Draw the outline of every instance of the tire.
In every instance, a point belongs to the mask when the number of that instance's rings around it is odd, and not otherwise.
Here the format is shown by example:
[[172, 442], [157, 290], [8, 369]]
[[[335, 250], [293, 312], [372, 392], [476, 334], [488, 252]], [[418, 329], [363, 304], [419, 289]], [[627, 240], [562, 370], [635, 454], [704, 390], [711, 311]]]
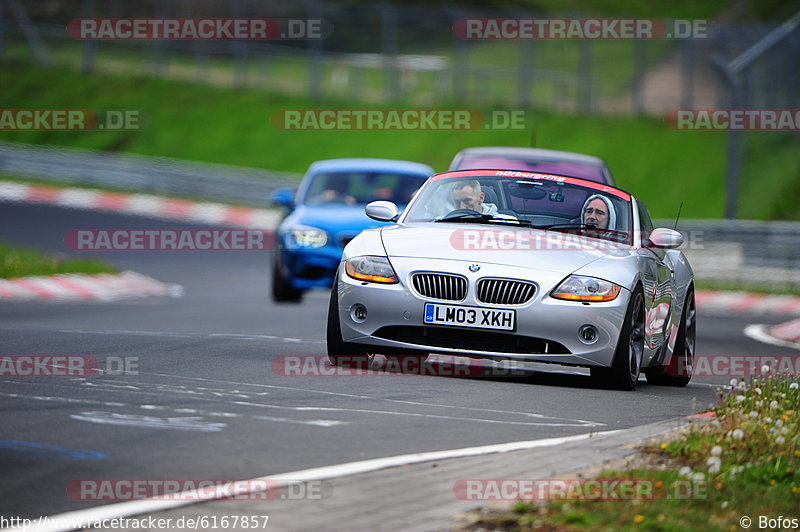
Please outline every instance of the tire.
[[672, 356], [668, 365], [663, 365], [645, 370], [645, 374], [649, 383], [659, 385], [678, 387], [685, 387], [691, 379], [693, 371], [693, 364], [695, 356], [696, 322], [696, 307], [693, 287], [689, 287], [682, 313], [677, 336]]
[[272, 283], [271, 289], [273, 301], [280, 303], [300, 303], [302, 300], [303, 291], [293, 287], [288, 279], [283, 276], [282, 269], [280, 262], [280, 251], [277, 247], [274, 252]]
[[591, 367], [591, 377], [601, 385], [616, 389], [629, 391], [635, 389], [641, 369], [641, 364], [644, 348], [644, 322], [645, 318], [643, 290], [638, 285], [631, 297], [617, 345], [611, 368]]
[[348, 342], [342, 341], [338, 304], [338, 273], [332, 286], [328, 312], [327, 325], [327, 352], [330, 362], [335, 366], [353, 368], [368, 369], [374, 356], [367, 352], [365, 346]]

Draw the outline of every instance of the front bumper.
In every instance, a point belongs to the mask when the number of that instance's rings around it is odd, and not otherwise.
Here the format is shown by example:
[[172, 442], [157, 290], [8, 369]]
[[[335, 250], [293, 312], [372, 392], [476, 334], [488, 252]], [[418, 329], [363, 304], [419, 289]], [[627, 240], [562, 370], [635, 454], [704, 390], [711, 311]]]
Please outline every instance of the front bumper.
[[281, 254], [278, 262], [282, 268], [282, 275], [289, 281], [293, 288], [303, 290], [319, 288], [330, 288], [338, 266], [341, 260], [343, 248], [329, 245], [316, 248], [299, 248], [289, 249], [283, 246], [276, 251]]
[[[400, 280], [399, 284], [387, 285], [357, 281], [347, 276], [341, 264], [339, 279], [339, 314], [343, 341], [376, 346], [375, 352], [405, 352], [409, 350], [502, 360], [514, 360], [582, 366], [611, 366], [630, 296], [629, 290], [623, 290], [613, 302], [588, 304], [552, 299], [548, 293], [564, 279], [564, 274], [526, 268], [483, 263], [479, 272], [469, 272], [469, 262], [438, 259], [425, 259], [425, 269], [419, 268], [420, 259], [394, 257], [390, 260]], [[426, 302], [516, 310], [516, 332], [429, 325], [423, 322], [424, 306]], [[526, 304], [516, 306], [483, 304], [475, 299], [475, 283], [482, 277], [497, 277], [529, 280], [537, 284], [536, 294]], [[468, 281], [466, 300], [456, 302], [424, 298], [411, 290], [410, 277], [416, 271], [455, 273], [466, 277]], [[579, 330], [586, 325], [592, 325], [597, 331], [597, 338], [590, 344], [579, 337]], [[367, 318], [362, 321], [355, 318], [351, 310], [358, 304], [367, 307]]]

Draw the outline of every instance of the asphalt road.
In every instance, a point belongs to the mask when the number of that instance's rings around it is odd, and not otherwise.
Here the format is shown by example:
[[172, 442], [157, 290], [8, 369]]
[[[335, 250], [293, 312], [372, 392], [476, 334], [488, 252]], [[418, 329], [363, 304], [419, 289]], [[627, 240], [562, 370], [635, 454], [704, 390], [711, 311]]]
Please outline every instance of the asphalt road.
[[[282, 357], [325, 355], [324, 335], [328, 293], [311, 293], [301, 305], [273, 305], [268, 296], [268, 251], [162, 252], [106, 252], [99, 255], [122, 269], [131, 269], [186, 288], [185, 297], [100, 304], [0, 303], [0, 355], [86, 355], [95, 357], [100, 367], [113, 370], [121, 359], [137, 365], [125, 374], [102, 373], [83, 377], [3, 377], [0, 381], [0, 516], [36, 517], [105, 504], [68, 493], [69, 484], [82, 479], [241, 479], [391, 455], [569, 435], [642, 425], [699, 411], [716, 399], [710, 383], [728, 379], [697, 378], [685, 389], [658, 387], [642, 382], [635, 393], [593, 389], [587, 377], [571, 371], [525, 371], [510, 377], [473, 378], [407, 375], [387, 371], [358, 376], [282, 376]], [[69, 229], [160, 229], [201, 227], [144, 218], [49, 207], [0, 204], [0, 239], [66, 253], [62, 236]], [[796, 354], [790, 350], [764, 345], [746, 338], [741, 331], [749, 322], [778, 323], [781, 318], [699, 316], [699, 354]]]

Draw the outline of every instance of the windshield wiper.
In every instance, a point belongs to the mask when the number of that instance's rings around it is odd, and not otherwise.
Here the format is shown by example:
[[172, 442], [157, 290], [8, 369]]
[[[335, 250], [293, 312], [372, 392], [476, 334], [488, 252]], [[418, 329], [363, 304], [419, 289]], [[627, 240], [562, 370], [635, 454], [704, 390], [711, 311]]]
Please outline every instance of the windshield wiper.
[[559, 224], [539, 225], [533, 228], [546, 230], [550, 229], [561, 228], [570, 228], [581, 229], [592, 228], [595, 226], [590, 226], [585, 224], [573, 223], [557, 223]]
[[463, 214], [433, 220], [436, 222], [461, 223], [493, 223], [495, 222], [511, 224], [527, 227], [532, 227], [532, 223], [524, 219], [510, 218], [502, 218], [494, 216], [495, 215], [474, 213], [475, 214]]

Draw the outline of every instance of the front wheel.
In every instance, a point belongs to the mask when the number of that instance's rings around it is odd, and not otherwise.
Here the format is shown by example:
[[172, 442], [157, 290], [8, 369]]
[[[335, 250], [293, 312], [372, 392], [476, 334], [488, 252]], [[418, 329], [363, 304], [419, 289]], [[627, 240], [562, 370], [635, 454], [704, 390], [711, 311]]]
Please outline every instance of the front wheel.
[[334, 279], [330, 298], [327, 323], [327, 351], [328, 357], [332, 365], [342, 367], [366, 369], [370, 366], [374, 355], [369, 354], [363, 346], [348, 342], [342, 341], [338, 303], [338, 273]]
[[641, 287], [637, 287], [631, 297], [612, 363], [611, 368], [591, 367], [591, 376], [600, 384], [622, 390], [633, 390], [637, 385], [644, 348], [644, 326], [645, 318], [643, 293]]
[[694, 291], [691, 287], [687, 294], [680, 322], [677, 336], [672, 356], [668, 365], [648, 368], [645, 372], [648, 382], [652, 384], [679, 387], [683, 387], [688, 384], [692, 377], [695, 354], [696, 322], [696, 311]]
[[276, 248], [273, 266], [272, 284], [271, 289], [273, 300], [280, 303], [299, 303], [302, 299], [303, 291], [297, 289], [292, 286], [290, 280], [283, 276], [280, 260], [280, 250]]

